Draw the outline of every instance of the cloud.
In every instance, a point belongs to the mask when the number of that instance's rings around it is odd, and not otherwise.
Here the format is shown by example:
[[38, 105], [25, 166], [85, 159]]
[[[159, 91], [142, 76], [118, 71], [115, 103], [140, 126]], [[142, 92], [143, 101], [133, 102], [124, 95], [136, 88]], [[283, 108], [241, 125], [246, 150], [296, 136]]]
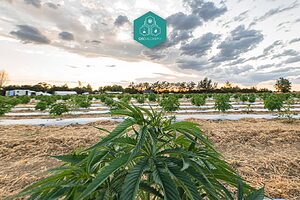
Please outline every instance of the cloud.
[[206, 55], [207, 51], [209, 51], [211, 48], [215, 40], [221, 36], [218, 34], [214, 34], [210, 32], [206, 34], [205, 34], [200, 37], [196, 39], [194, 39], [188, 44], [182, 45], [180, 49], [181, 51], [182, 49], [182, 55], [189, 55], [199, 57], [205, 55]]
[[59, 5], [58, 4], [50, 3], [52, 2], [48, 2], [44, 5], [46, 5], [50, 8], [54, 9], [58, 9]]
[[65, 40], [69, 41], [74, 40], [74, 35], [72, 33], [66, 32], [62, 32], [60, 33], [59, 34], [59, 38], [63, 39], [61, 40]]
[[142, 54], [148, 57], [152, 60], [160, 60], [166, 57], [166, 55], [159, 51], [153, 50], [146, 50], [142, 51]]
[[283, 57], [286, 56], [295, 56], [299, 55], [299, 52], [296, 51], [292, 49], [289, 49], [285, 50], [281, 53], [273, 55], [272, 58], [272, 59], [277, 58]]
[[234, 17], [234, 21], [236, 21], [240, 22], [244, 20], [245, 18], [246, 20], [247, 15], [249, 11], [250, 10], [247, 10], [243, 12], [238, 15], [239, 16]]
[[274, 49], [278, 46], [283, 46], [283, 44], [281, 40], [277, 40], [275, 41], [270, 45], [263, 50], [264, 55], [265, 54], [269, 54], [269, 53], [274, 51]]
[[25, 3], [33, 6], [37, 8], [40, 8], [41, 6], [41, 1], [39, 0], [24, 0]]
[[202, 23], [199, 18], [195, 15], [187, 15], [181, 12], [177, 13], [176, 13], [168, 17], [167, 17], [166, 21], [167, 20], [168, 25], [172, 26], [175, 30], [189, 30], [194, 29], [199, 26], [203, 24]]
[[298, 56], [291, 57], [284, 61], [285, 64], [295, 63], [296, 62], [300, 62], [300, 55]]
[[209, 64], [206, 60], [202, 60], [191, 58], [181, 58], [177, 60], [176, 59], [176, 64], [177, 62], [179, 68], [184, 69], [189, 69], [201, 71], [202, 70], [206, 70], [214, 67], [216, 65], [213, 65]]
[[128, 17], [123, 15], [119, 15], [116, 19], [114, 23], [114, 25], [120, 27], [118, 26], [122, 26], [127, 23], [130, 23]]
[[106, 65], [106, 67], [112, 68], [116, 67], [116, 65]]
[[226, 12], [227, 11], [227, 7], [224, 5], [221, 7], [220, 8], [216, 7], [214, 3], [212, 2], [204, 2], [204, 0], [184, 0], [184, 4], [190, 8], [193, 14], [198, 16], [205, 21], [213, 20], [214, 19], [220, 16]]
[[42, 35], [40, 31], [36, 28], [32, 26], [26, 25], [18, 25], [16, 26], [20, 29], [17, 31], [11, 31], [10, 34], [15, 36], [26, 43], [30, 43], [31, 42], [35, 43], [48, 44], [50, 43], [50, 41], [46, 36]]
[[224, 41], [220, 44], [219, 44], [217, 48], [221, 50], [220, 51], [212, 60], [214, 62], [219, 62], [223, 61], [232, 60], [238, 58], [240, 54], [244, 53], [252, 49], [259, 43], [263, 40], [263, 36], [260, 31], [253, 30], [249, 29], [245, 29], [244, 25], [239, 25], [241, 26], [236, 27]]
[[295, 38], [291, 40], [290, 39], [289, 44], [290, 44], [298, 42], [300, 42], [300, 38]]
[[298, 4], [297, 1], [294, 2], [290, 5], [286, 7], [280, 7], [273, 9], [270, 10], [262, 16], [254, 19], [254, 21], [249, 25], [251, 26], [255, 25], [258, 22], [263, 21], [272, 16], [283, 12], [291, 10], [297, 7], [298, 7], [299, 4]]
[[266, 65], [261, 65], [256, 68], [259, 70], [267, 69], [273, 66], [275, 65], [273, 64], [264, 64]]
[[93, 44], [97, 45], [101, 43], [101, 41], [95, 40], [86, 40], [85, 43]]
[[247, 65], [243, 66], [235, 66], [228, 68], [224, 69], [225, 73], [228, 74], [237, 74], [235, 75], [239, 74], [250, 71], [250, 70], [254, 69], [254, 67], [250, 65]]

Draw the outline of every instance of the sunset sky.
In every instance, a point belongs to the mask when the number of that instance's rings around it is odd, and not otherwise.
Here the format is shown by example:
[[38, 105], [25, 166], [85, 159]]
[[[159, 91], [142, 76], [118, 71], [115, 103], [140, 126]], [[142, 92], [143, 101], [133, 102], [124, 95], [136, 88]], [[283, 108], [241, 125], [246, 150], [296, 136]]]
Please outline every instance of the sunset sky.
[[[271, 88], [277, 78], [282, 77], [288, 78], [294, 85], [294, 90], [300, 90], [300, 0], [228, 0], [214, 1], [192, 0], [61, 0], [0, 0], [0, 70], [6, 70], [9, 75], [9, 84], [35, 84], [41, 81], [59, 85], [66, 83], [74, 87], [79, 80], [85, 84], [89, 83], [94, 87], [111, 84], [119, 84], [126, 85], [130, 82], [146, 82], [167, 81], [171, 82], [192, 81], [196, 82], [204, 78], [208, 77], [221, 84], [228, 80], [241, 86], [254, 86]], [[153, 49], [149, 49], [133, 40], [133, 20], [148, 12], [152, 11], [167, 20], [168, 41]]]

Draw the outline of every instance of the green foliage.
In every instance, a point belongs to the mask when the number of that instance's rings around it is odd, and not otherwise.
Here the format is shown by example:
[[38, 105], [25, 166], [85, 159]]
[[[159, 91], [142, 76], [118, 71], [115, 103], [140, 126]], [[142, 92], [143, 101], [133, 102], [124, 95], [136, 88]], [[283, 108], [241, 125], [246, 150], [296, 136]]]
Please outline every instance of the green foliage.
[[248, 95], [244, 94], [240, 95], [240, 98], [239, 99], [243, 102], [247, 102], [248, 100]]
[[104, 102], [105, 104], [106, 105], [110, 107], [112, 107], [115, 103], [115, 102], [112, 98], [108, 97], [106, 97]]
[[193, 95], [191, 94], [185, 94], [185, 96], [184, 94], [185, 98], [189, 99], [192, 98]]
[[224, 94], [218, 94], [214, 96], [215, 106], [214, 106], [216, 110], [224, 112], [232, 107], [230, 104], [230, 95]]
[[59, 116], [63, 114], [64, 113], [70, 112], [69, 111], [69, 110], [68, 106], [64, 103], [57, 103], [52, 105], [51, 105], [49, 113], [52, 115], [57, 116]]
[[120, 99], [122, 102], [129, 103], [132, 97], [130, 97], [132, 96], [128, 94], [124, 94], [122, 98]]
[[70, 100], [71, 99], [73, 95], [64, 95], [60, 97], [62, 98], [61, 99], [65, 101]]
[[269, 110], [272, 111], [278, 110], [279, 112], [282, 109], [284, 101], [283, 100], [282, 96], [274, 94], [272, 94], [270, 95], [264, 99], [264, 107]]
[[28, 104], [30, 102], [31, 98], [32, 97], [26, 96], [20, 96], [18, 97], [17, 97], [20, 101], [21, 104]]
[[152, 102], [156, 102], [157, 100], [157, 95], [153, 93], [150, 93], [148, 97], [148, 100]]
[[[93, 146], [83, 151], [69, 155], [55, 156], [65, 164], [52, 170], [50, 176], [37, 182], [23, 190], [17, 197], [28, 197], [39, 200], [62, 199], [87, 200], [97, 199], [120, 200], [151, 199], [179, 200], [222, 199], [234, 200], [237, 190], [243, 199], [262, 200], [264, 194], [256, 192], [245, 183], [214, 148], [197, 124], [190, 122], [175, 122], [161, 113], [121, 103], [118, 106], [120, 110], [111, 111], [113, 114], [122, 115], [128, 117], [112, 131], [103, 130], [109, 134]], [[249, 195], [255, 196], [250, 199]]]
[[48, 107], [49, 106], [53, 104], [56, 103], [56, 102], [58, 98], [58, 96], [38, 96], [40, 97], [36, 97], [36, 99], [44, 102], [47, 103]]
[[277, 81], [276, 79], [276, 84], [274, 86], [277, 91], [285, 93], [288, 92], [290, 92], [291, 88], [291, 82], [289, 80], [282, 77], [280, 77]]
[[205, 105], [206, 101], [206, 96], [204, 95], [193, 95], [192, 100], [191, 98], [191, 102], [193, 105], [200, 106]]
[[37, 103], [35, 107], [35, 110], [39, 110], [43, 111], [47, 109], [48, 105], [47, 102], [41, 101]]
[[180, 106], [180, 104], [178, 100], [175, 96], [168, 96], [170, 97], [163, 98], [160, 103], [160, 105], [164, 111], [166, 111], [170, 112], [178, 110]]
[[12, 107], [13, 107], [12, 105], [8, 103], [7, 98], [3, 97], [2, 99], [0, 96], [0, 116], [4, 115], [6, 113], [10, 112]]
[[143, 95], [140, 95], [136, 96], [136, 99], [138, 103], [143, 104], [145, 101], [145, 96]]
[[74, 96], [72, 100], [73, 103], [75, 107], [84, 108], [89, 108], [91, 105], [91, 100], [87, 97], [89, 96], [81, 95], [77, 95], [79, 96]]
[[256, 100], [256, 95], [254, 94], [249, 94], [248, 96], [248, 100], [250, 103], [254, 103]]
[[7, 97], [9, 98], [5, 98], [5, 102], [13, 107], [19, 104], [21, 104], [20, 98], [19, 100], [17, 97]]

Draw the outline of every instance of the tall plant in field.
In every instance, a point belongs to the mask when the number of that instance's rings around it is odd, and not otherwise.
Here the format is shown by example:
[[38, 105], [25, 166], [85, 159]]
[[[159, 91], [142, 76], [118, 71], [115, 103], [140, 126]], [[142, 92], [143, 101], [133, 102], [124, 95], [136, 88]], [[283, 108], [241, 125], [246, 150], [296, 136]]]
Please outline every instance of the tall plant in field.
[[148, 100], [152, 102], [158, 101], [157, 100], [157, 95], [153, 93], [150, 93], [148, 97]]
[[224, 94], [218, 94], [214, 96], [214, 100], [215, 104], [214, 108], [219, 111], [220, 111], [224, 112], [228, 110], [232, 107], [230, 103], [230, 95]]
[[256, 100], [256, 95], [254, 94], [249, 94], [248, 97], [247, 112], [247, 113], [251, 111], [252, 111], [251, 106], [251, 104], [255, 102]]
[[274, 110], [280, 111], [283, 107], [283, 105], [284, 101], [282, 96], [274, 94], [272, 94], [268, 96], [264, 99], [264, 107], [269, 110], [272, 111], [276, 111]]
[[[263, 192], [252, 190], [222, 158], [203, 134], [197, 124], [190, 122], [176, 122], [160, 113], [121, 103], [118, 107], [123, 109], [112, 111], [112, 113], [128, 117], [112, 131], [98, 128], [108, 134], [92, 147], [76, 154], [55, 156], [65, 164], [52, 170], [50, 176], [26, 188], [19, 196], [28, 196], [34, 199], [63, 199], [86, 200], [98, 199], [117, 200], [134, 200], [138, 199], [145, 200], [174, 200], [229, 199], [234, 200], [234, 191], [238, 190], [239, 200], [248, 199], [263, 199]], [[250, 198], [257, 195], [261, 198]]]
[[87, 97], [89, 96], [81, 95], [82, 96], [77, 95], [79, 96], [74, 96], [72, 99], [72, 104], [76, 109], [76, 107], [79, 108], [89, 108], [91, 105], [91, 100]]
[[4, 97], [0, 97], [0, 116], [4, 115], [6, 113], [10, 112], [12, 107], [13, 107], [12, 105], [8, 103], [6, 98]]
[[174, 96], [168, 96], [170, 97], [163, 98], [160, 103], [160, 105], [164, 111], [168, 111], [170, 112], [175, 111], [179, 109], [180, 105], [178, 98], [177, 98]]
[[136, 96], [136, 99], [138, 103], [143, 104], [145, 101], [145, 96], [143, 95], [140, 95]]
[[69, 112], [69, 108], [68, 108], [67, 104], [63, 103], [58, 103], [51, 105], [49, 113], [52, 115], [57, 116], [59, 116], [65, 113]]
[[200, 106], [205, 105], [206, 101], [206, 96], [204, 95], [193, 95], [191, 99], [191, 103], [196, 106]]

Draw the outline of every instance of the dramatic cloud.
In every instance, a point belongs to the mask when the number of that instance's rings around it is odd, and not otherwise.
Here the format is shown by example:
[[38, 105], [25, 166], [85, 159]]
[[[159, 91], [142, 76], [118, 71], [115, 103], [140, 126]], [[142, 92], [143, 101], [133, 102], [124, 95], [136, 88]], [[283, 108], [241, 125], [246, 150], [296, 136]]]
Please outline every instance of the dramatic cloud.
[[254, 21], [249, 25], [251, 26], [255, 25], [258, 22], [265, 20], [270, 17], [277, 14], [287, 11], [291, 10], [297, 7], [298, 7], [299, 4], [298, 4], [297, 1], [294, 2], [290, 5], [286, 7], [279, 7], [275, 9], [272, 9], [270, 10], [262, 16], [258, 18], [254, 19]]
[[50, 2], [46, 3], [46, 5], [50, 8], [54, 9], [58, 9], [58, 5]]
[[300, 38], [296, 38], [292, 39], [289, 43], [290, 44], [298, 42], [300, 42]]
[[115, 26], [122, 26], [127, 23], [130, 23], [128, 17], [127, 16], [119, 15], [116, 19], [114, 23]]
[[274, 54], [272, 57], [272, 59], [277, 58], [283, 57], [286, 56], [295, 56], [299, 55], [299, 52], [296, 51], [292, 49], [287, 49], [289, 50], [284, 50], [283, 52], [278, 54]]
[[202, 60], [190, 58], [181, 58], [176, 61], [178, 67], [182, 69], [189, 69], [201, 71], [202, 70], [206, 70], [214, 67], [214, 65], [210, 65], [206, 60]]
[[263, 53], [266, 54], [270, 54], [268, 53], [273, 52], [274, 49], [278, 46], [283, 46], [283, 42], [281, 40], [277, 40], [270, 45], [264, 49]]
[[298, 62], [300, 62], [300, 56], [293, 56], [295, 57], [291, 57], [287, 59], [284, 63], [287, 64]]
[[90, 44], [94, 44], [97, 45], [101, 44], [101, 41], [95, 40], [86, 40], [85, 42]]
[[170, 25], [176, 30], [189, 30], [194, 29], [199, 26], [203, 24], [202, 23], [199, 18], [195, 15], [187, 15], [181, 12], [174, 14], [170, 16], [166, 19], [168, 24], [169, 25]]
[[239, 74], [250, 71], [250, 70], [254, 69], [253, 66], [249, 65], [244, 65], [246, 66], [235, 66], [224, 69], [225, 73], [228, 74]]
[[242, 21], [247, 18], [247, 13], [248, 15], [249, 10], [247, 10], [243, 12], [238, 15], [239, 16], [234, 17], [234, 21], [240, 21], [238, 22]]
[[221, 35], [210, 33], [208, 33], [196, 39], [194, 39], [188, 44], [181, 46], [180, 50], [182, 50], [182, 55], [192, 55], [190, 56], [196, 55], [194, 56], [199, 57], [205, 55], [206, 55], [207, 51], [209, 51], [211, 48], [213, 44], [213, 42]]
[[255, 30], [247, 29], [242, 25], [240, 25], [232, 31], [231, 30], [230, 36], [225, 39], [221, 44], [219, 44], [217, 48], [221, 50], [220, 51], [218, 55], [214, 57], [212, 61], [215, 62], [219, 62], [223, 61], [232, 60], [238, 58], [240, 54], [244, 53], [255, 47], [255, 46], [263, 40], [263, 36], [260, 32]]
[[148, 57], [152, 60], [158, 60], [162, 59], [166, 57], [166, 55], [159, 51], [155, 50], [145, 50], [141, 53], [144, 55]]
[[193, 12], [191, 13], [200, 17], [205, 21], [213, 20], [214, 19], [220, 16], [226, 12], [228, 7], [224, 6], [220, 8], [216, 7], [214, 3], [212, 2], [206, 2], [203, 0], [184, 0], [185, 5], [187, 5], [191, 10]]
[[24, 0], [25, 2], [26, 3], [31, 5], [37, 8], [40, 8], [41, 6], [41, 1], [39, 0]]
[[46, 36], [42, 35], [40, 31], [36, 28], [31, 26], [25, 25], [18, 25], [19, 30], [17, 31], [11, 31], [10, 34], [15, 36], [21, 40], [26, 43], [31, 43], [29, 42], [37, 43], [46, 44], [50, 43], [50, 41]]
[[267, 69], [274, 66], [274, 64], [264, 64], [266, 65], [261, 65], [257, 67], [258, 70], [262, 70]]
[[69, 41], [74, 40], [74, 37], [72, 33], [66, 32], [63, 32], [59, 33], [59, 38], [61, 38], [61, 39]]

